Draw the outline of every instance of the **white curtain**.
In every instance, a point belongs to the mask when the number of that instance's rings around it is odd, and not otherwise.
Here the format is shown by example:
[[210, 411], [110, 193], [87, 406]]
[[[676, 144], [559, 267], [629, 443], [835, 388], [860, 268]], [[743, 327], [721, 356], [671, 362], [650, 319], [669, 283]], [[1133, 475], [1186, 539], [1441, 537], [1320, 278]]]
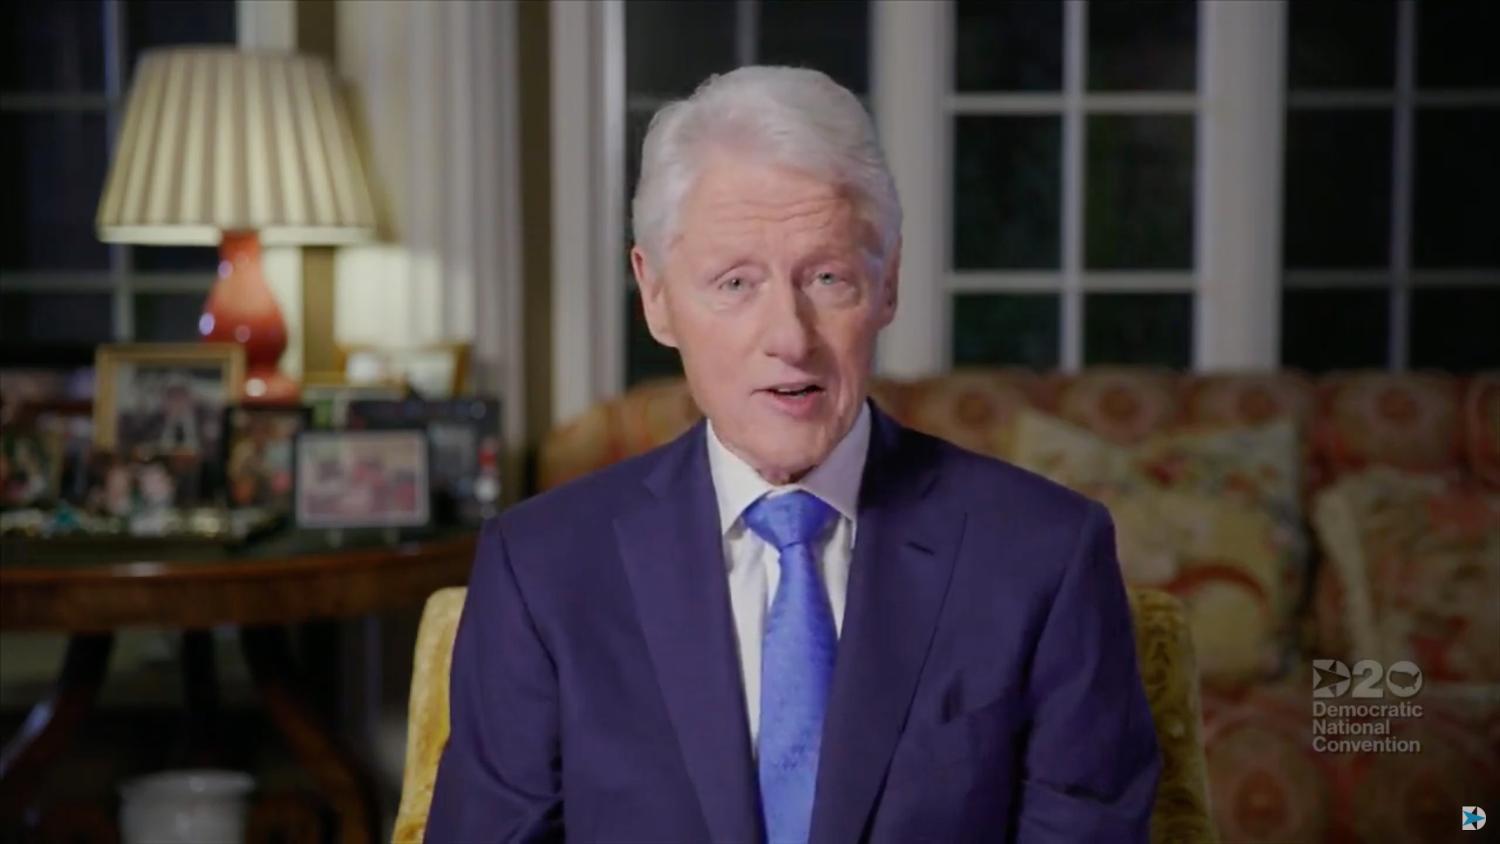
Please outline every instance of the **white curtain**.
[[473, 343], [473, 383], [481, 389], [506, 395], [507, 434], [519, 433], [521, 381], [519, 214], [517, 78], [515, 5], [507, 3], [368, 2], [338, 0], [338, 69], [350, 85], [351, 106], [363, 129], [384, 230], [380, 244], [339, 250], [337, 258], [336, 336], [339, 342], [397, 346], [461, 340]]

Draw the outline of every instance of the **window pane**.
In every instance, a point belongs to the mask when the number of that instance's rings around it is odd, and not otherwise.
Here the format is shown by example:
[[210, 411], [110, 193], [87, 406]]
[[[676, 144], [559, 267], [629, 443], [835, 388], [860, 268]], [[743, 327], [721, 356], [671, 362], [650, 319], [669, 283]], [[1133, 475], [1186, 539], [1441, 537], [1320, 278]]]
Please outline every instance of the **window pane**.
[[1418, 42], [1417, 47], [1418, 70], [1417, 85], [1423, 88], [1449, 88], [1472, 87], [1500, 88], [1500, 63], [1495, 56], [1494, 40], [1500, 29], [1500, 6], [1490, 0], [1423, 0], [1416, 5]]
[[646, 323], [637, 286], [632, 282], [627, 291], [626, 309], [627, 313], [626, 383], [627, 387], [651, 378], [682, 375], [680, 357], [676, 349], [663, 346], [652, 337]]
[[1286, 122], [1284, 213], [1284, 265], [1293, 268], [1363, 268], [1388, 266], [1391, 204], [1391, 112], [1383, 110], [1371, 111], [1344, 110], [1335, 112], [1290, 110]]
[[1500, 279], [1495, 286], [1466, 288], [1416, 288], [1411, 295], [1410, 365], [1415, 368], [1436, 368], [1463, 372], [1500, 367], [1500, 333], [1496, 330], [1500, 321]]
[[958, 294], [953, 297], [953, 366], [988, 365], [1017, 365], [1040, 369], [1055, 368], [1059, 362], [1060, 300], [1055, 294]]
[[1194, 90], [1196, 86], [1197, 3], [1191, 0], [1097, 0], [1087, 5], [1088, 71], [1088, 88], [1100, 91]]
[[197, 0], [187, 3], [176, 0], [130, 0], [123, 4], [126, 30], [127, 57], [126, 72], [132, 74], [142, 51], [157, 47], [200, 44], [233, 44], [236, 40], [236, 13], [234, 0]]
[[1500, 274], [1500, 183], [1500, 109], [1418, 109], [1416, 119], [1416, 163], [1413, 230], [1413, 254], [1415, 266], [1426, 268], [1494, 268]]
[[954, 265], [961, 269], [988, 268], [1056, 268], [1060, 266], [1061, 118], [1054, 116], [960, 116], [955, 119], [954, 210]]
[[0, 293], [0, 323], [6, 344], [29, 343], [60, 344], [109, 342], [113, 335], [112, 312], [112, 295], [108, 293], [25, 293]]
[[10, 112], [0, 117], [9, 150], [0, 166], [8, 195], [4, 204], [3, 246], [0, 250], [0, 266], [7, 270], [107, 268], [109, 251], [95, 236], [93, 220], [105, 176], [106, 147], [105, 122], [103, 113], [71, 111], [67, 112]]
[[736, 66], [735, 30], [735, 0], [699, 0], [693, 3], [674, 0], [635, 0], [624, 4], [626, 32], [626, 91], [631, 94], [665, 97], [686, 96], [710, 74], [730, 70]]
[[1112, 364], [1149, 365], [1185, 369], [1191, 365], [1193, 337], [1192, 295], [1187, 293], [1094, 293], [1086, 295], [1084, 312], [1085, 334], [1084, 358], [1087, 365]]
[[1394, 67], [1396, 44], [1396, 8], [1394, 0], [1297, 0], [1288, 5], [1288, 84], [1291, 89], [1365, 88], [1388, 89], [1394, 85]]
[[1182, 115], [1158, 116], [1095, 115], [1087, 120], [1087, 165], [1085, 207], [1086, 266], [1093, 269], [1191, 268], [1194, 219], [1194, 117]]
[[999, 3], [988, 0], [958, 0], [955, 11], [956, 89], [960, 91], [1058, 91], [1062, 85], [1062, 4], [1053, 0], [1013, 0]]
[[859, 96], [869, 91], [869, 0], [840, 0], [836, 2], [810, 2], [806, 0], [761, 0], [759, 7], [759, 63], [808, 67], [823, 71]]
[[155, 247], [140, 246], [132, 248], [132, 265], [136, 270], [173, 272], [178, 271], [191, 272], [211, 276], [215, 273], [219, 259], [218, 249], [214, 247]]
[[1281, 359], [1284, 366], [1319, 372], [1342, 369], [1385, 368], [1388, 362], [1389, 318], [1389, 291], [1384, 288], [1368, 289], [1284, 289], [1282, 294]]
[[33, 3], [10, 3], [0, 15], [4, 22], [3, 90], [8, 93], [64, 92], [104, 93], [103, 63], [104, 49], [102, 28], [103, 16], [99, 0], [74, 0], [70, 2]]
[[139, 342], [185, 342], [198, 340], [197, 324], [207, 297], [206, 292], [202, 294], [163, 293], [137, 294], [134, 298], [135, 339]]

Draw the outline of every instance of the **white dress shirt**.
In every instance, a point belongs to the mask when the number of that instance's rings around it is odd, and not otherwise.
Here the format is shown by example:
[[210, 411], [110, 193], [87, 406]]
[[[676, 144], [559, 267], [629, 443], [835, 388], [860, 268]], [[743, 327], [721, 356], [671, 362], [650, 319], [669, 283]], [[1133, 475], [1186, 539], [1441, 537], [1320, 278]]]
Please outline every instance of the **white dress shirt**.
[[762, 641], [768, 611], [780, 579], [779, 553], [750, 529], [741, 517], [746, 508], [765, 494], [778, 495], [801, 489], [813, 494], [832, 507], [839, 514], [816, 556], [829, 598], [836, 630], [841, 633], [857, 516], [858, 498], [870, 434], [870, 411], [866, 403], [852, 427], [825, 461], [796, 483], [773, 487], [718, 439], [711, 422], [707, 426], [707, 443], [711, 473], [719, 510], [725, 559], [748, 714], [752, 749], [758, 744]]

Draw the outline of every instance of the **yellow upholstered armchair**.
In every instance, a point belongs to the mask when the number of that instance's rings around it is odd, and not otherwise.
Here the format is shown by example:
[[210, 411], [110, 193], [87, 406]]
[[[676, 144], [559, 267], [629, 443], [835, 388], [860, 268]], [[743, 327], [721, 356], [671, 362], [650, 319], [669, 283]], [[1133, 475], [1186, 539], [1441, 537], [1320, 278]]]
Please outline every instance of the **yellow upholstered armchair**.
[[[1195, 667], [1186, 618], [1178, 600], [1157, 590], [1131, 588], [1130, 595], [1139, 660], [1163, 756], [1163, 771], [1152, 819], [1153, 844], [1210, 844], [1216, 840], [1207, 807], [1205, 765], [1199, 727], [1201, 719]], [[394, 844], [415, 844], [422, 841], [438, 763], [449, 732], [448, 682], [454, 639], [467, 590], [449, 587], [432, 595], [426, 604], [418, 634], [410, 700], [406, 761], [401, 799], [393, 836]]]

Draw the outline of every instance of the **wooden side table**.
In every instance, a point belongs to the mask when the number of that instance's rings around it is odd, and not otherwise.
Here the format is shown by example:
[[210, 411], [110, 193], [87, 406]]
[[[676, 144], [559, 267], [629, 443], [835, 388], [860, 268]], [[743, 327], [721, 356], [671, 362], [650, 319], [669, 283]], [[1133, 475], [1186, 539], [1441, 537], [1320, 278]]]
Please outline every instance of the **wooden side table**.
[[[284, 626], [319, 619], [336, 619], [419, 605], [435, 589], [466, 583], [478, 536], [471, 530], [454, 530], [397, 545], [356, 539], [340, 547], [331, 547], [322, 533], [288, 532], [241, 548], [169, 543], [133, 550], [103, 549], [93, 542], [7, 542], [0, 546], [0, 630], [65, 632], [71, 637], [53, 693], [34, 706], [17, 734], [0, 750], [0, 821], [21, 818], [33, 800], [42, 770], [65, 749], [73, 732], [92, 709], [103, 683], [115, 630], [130, 626], [155, 626], [186, 630], [184, 659], [190, 673], [194, 663], [209, 659], [206, 636], [192, 632], [234, 625], [256, 688], [270, 718], [337, 814], [342, 843], [373, 842], [378, 829], [370, 778], [308, 701]], [[189, 707], [212, 704], [213, 688], [189, 682], [186, 691]]]

